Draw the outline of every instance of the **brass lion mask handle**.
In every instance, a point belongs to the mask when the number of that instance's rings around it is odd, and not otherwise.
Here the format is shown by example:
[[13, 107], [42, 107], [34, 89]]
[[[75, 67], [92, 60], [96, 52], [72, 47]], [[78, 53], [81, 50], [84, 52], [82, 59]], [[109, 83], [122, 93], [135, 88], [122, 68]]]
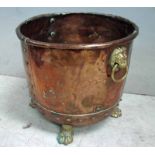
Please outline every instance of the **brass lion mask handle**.
[[[115, 49], [114, 50], [111, 55], [110, 60], [110, 64], [112, 68], [112, 70], [111, 77], [113, 81], [117, 83], [122, 81], [127, 77], [128, 69], [127, 55], [127, 51], [126, 47], [119, 47]], [[120, 79], [116, 79], [115, 77], [115, 73], [119, 71], [120, 70], [124, 70], [125, 68], [125, 73]]]

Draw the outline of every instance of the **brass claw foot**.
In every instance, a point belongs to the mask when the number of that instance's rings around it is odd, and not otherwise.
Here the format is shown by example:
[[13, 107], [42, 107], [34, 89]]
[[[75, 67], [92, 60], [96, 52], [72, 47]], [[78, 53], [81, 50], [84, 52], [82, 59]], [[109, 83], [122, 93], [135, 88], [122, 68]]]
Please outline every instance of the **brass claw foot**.
[[61, 130], [60, 128], [60, 132], [57, 138], [57, 139], [60, 144], [64, 144], [65, 145], [69, 144], [73, 142], [73, 133], [74, 135], [73, 131], [73, 127], [70, 125], [62, 125]]
[[121, 109], [120, 109], [117, 107], [116, 106], [111, 114], [111, 117], [117, 118], [122, 116], [122, 114]]
[[31, 108], [36, 108], [36, 105], [34, 101], [33, 100], [32, 98], [31, 101], [29, 104], [29, 106], [33, 107]]

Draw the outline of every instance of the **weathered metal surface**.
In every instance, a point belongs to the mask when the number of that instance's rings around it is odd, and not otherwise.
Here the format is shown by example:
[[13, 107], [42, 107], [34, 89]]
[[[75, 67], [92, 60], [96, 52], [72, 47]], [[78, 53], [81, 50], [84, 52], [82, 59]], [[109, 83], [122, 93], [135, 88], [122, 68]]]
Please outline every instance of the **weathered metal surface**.
[[[129, 65], [133, 38], [137, 35], [138, 31], [137, 27], [132, 23], [119, 17], [108, 17], [103, 15], [83, 14], [68, 14], [66, 15], [48, 15], [35, 18], [21, 25], [17, 29], [17, 33], [22, 42], [24, 61], [27, 74], [31, 97], [33, 101], [37, 106], [39, 110], [43, 113], [45, 117], [54, 122], [60, 124], [67, 124], [77, 126], [85, 125], [95, 123], [110, 115], [112, 111], [117, 105], [121, 96], [125, 81], [124, 79], [118, 83], [114, 82], [111, 77], [112, 72], [112, 68], [109, 62], [112, 52], [117, 48], [122, 46], [126, 48], [126, 53], [128, 65]], [[115, 78], [120, 79], [124, 74], [124, 70], [115, 71]]]

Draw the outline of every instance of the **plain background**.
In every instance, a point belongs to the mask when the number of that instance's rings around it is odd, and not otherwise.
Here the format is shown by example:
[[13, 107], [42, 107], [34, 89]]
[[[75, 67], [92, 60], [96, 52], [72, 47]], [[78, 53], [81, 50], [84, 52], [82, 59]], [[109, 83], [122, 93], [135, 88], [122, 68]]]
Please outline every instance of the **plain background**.
[[132, 54], [129, 73], [128, 75], [127, 82], [125, 88], [125, 92], [129, 93], [144, 94], [151, 95], [155, 95], [155, 8], [0, 8], [0, 22], [1, 20], [0, 29], [0, 35], [1, 33], [0, 42], [0, 75], [7, 75], [19, 77], [25, 77], [25, 74], [22, 57], [20, 46], [20, 43], [15, 33], [16, 26], [26, 19], [32, 16], [45, 13], [50, 13], [73, 12], [87, 12], [104, 13], [117, 15], [128, 18], [137, 24], [140, 28], [140, 32], [137, 38], [135, 39]]

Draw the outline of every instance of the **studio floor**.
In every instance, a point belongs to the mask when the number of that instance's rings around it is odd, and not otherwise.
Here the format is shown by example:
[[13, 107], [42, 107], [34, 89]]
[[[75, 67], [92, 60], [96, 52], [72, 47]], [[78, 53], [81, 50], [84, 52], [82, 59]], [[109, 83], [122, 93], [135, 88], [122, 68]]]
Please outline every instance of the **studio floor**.
[[[57, 135], [59, 131], [59, 126], [52, 123], [43, 118], [43, 117], [37, 110], [30, 107], [29, 105], [30, 99], [28, 94], [28, 90], [25, 78], [20, 78], [8, 76], [2, 76], [1, 74], [0, 79], [0, 146], [49, 146], [47, 147], [56, 146], [64, 146], [57, 143]], [[122, 100], [120, 103], [120, 107], [122, 110], [123, 115], [119, 118], [112, 118], [110, 117], [94, 125], [79, 128], [75, 128], [74, 133], [74, 142], [67, 146], [155, 146], [155, 97], [151, 96], [130, 94], [123, 93]]]

